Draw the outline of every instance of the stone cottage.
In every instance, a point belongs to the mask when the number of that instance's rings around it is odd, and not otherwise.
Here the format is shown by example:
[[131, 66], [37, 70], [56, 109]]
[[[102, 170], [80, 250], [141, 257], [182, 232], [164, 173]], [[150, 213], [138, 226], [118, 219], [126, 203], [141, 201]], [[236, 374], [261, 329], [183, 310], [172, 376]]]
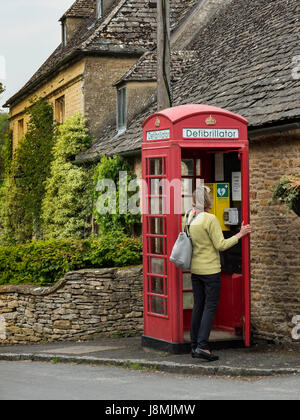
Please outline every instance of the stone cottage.
[[[251, 292], [252, 328], [255, 336], [287, 342], [291, 341], [291, 331], [295, 326], [291, 320], [300, 313], [300, 275], [299, 218], [293, 213], [284, 216], [281, 206], [267, 204], [271, 196], [270, 188], [281, 175], [299, 173], [300, 161], [300, 108], [298, 104], [298, 94], [300, 89], [299, 42], [299, 28], [300, 8], [297, 0], [193, 0], [187, 1], [171, 0], [172, 89], [174, 105], [199, 103], [217, 106], [242, 115], [249, 120], [251, 221], [253, 228], [251, 244]], [[25, 108], [33, 96], [42, 96], [50, 100], [54, 105], [56, 119], [61, 122], [76, 111], [81, 111], [89, 120], [90, 130], [95, 139], [89, 150], [76, 156], [76, 164], [95, 164], [103, 153], [109, 155], [117, 153], [134, 161], [137, 174], [141, 172], [141, 151], [142, 133], [141, 124], [147, 116], [156, 111], [156, 0], [129, 0], [107, 1], [77, 0], [62, 18], [62, 43], [26, 85], [8, 103], [11, 113], [11, 124], [14, 134], [14, 148], [26, 128]]]
[[[246, 0], [242, 2], [234, 0], [224, 2], [209, 13], [206, 20], [199, 20], [193, 25], [194, 37], [183, 49], [193, 61], [178, 81], [173, 80], [173, 105], [200, 103], [217, 106], [242, 115], [249, 120], [251, 222], [253, 229], [251, 244], [251, 269], [252, 291], [251, 295], [252, 329], [256, 336], [283, 341], [291, 341], [291, 331], [295, 326], [291, 320], [300, 313], [300, 272], [299, 219], [293, 212], [287, 215], [282, 214], [284, 210], [281, 206], [268, 204], [271, 197], [270, 187], [284, 174], [295, 174], [300, 172], [300, 108], [298, 102], [300, 83], [298, 59], [300, 53], [299, 44], [299, 28], [300, 8], [297, 0]], [[107, 127], [88, 151], [77, 156], [78, 163], [98, 160], [101, 153], [109, 154], [118, 153], [134, 160], [138, 174], [140, 170], [142, 133], [141, 124], [147, 116], [156, 111], [156, 100], [129, 123], [125, 132], [116, 138], [117, 127]], [[116, 82], [116, 89], [120, 85], [130, 90], [132, 84], [141, 81], [149, 83], [155, 81], [155, 53], [144, 55], [134, 67]], [[207, 7], [213, 2], [198, 2]], [[132, 109], [129, 102], [126, 109]]]
[[[105, 127], [118, 125], [122, 132], [125, 123], [121, 120], [122, 111], [121, 106], [117, 107], [117, 100], [125, 102], [122, 89], [117, 89], [112, 85], [123, 76], [137, 61], [146, 52], [152, 50], [156, 43], [156, 1], [150, 0], [76, 0], [67, 12], [60, 18], [62, 38], [61, 43], [46, 61], [24, 86], [21, 90], [8, 100], [5, 106], [10, 108], [10, 127], [13, 132], [13, 148], [17, 147], [18, 142], [26, 132], [28, 120], [25, 110], [35, 98], [44, 98], [53, 104], [55, 120], [60, 123], [78, 111], [88, 118], [91, 135], [98, 138]], [[182, 43], [184, 23], [187, 15], [191, 13], [197, 1], [171, 0], [170, 18], [172, 27], [181, 29], [178, 38]], [[139, 96], [148, 98], [149, 86], [145, 82], [139, 92]], [[139, 107], [145, 106], [141, 98]]]

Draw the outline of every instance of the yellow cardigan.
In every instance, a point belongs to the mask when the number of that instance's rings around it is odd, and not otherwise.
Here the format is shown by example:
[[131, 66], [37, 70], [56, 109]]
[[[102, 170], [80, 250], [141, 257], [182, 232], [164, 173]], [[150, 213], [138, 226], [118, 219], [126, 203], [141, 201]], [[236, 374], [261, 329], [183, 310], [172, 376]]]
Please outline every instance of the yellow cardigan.
[[[221, 269], [220, 256], [219, 251], [225, 251], [238, 243], [238, 239], [235, 235], [228, 239], [225, 239], [219, 222], [215, 215], [205, 212], [199, 213], [190, 226], [190, 233], [193, 244], [193, 252], [191, 264], [191, 272], [195, 274], [203, 275], [220, 273]], [[188, 220], [190, 221], [193, 216], [193, 212], [190, 212]], [[186, 221], [184, 216], [184, 226]]]

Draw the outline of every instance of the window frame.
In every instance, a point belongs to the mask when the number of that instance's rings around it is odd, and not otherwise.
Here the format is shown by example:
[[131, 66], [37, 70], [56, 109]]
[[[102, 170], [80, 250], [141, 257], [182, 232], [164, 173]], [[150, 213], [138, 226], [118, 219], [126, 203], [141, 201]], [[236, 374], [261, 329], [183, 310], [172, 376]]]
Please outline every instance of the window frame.
[[24, 135], [24, 118], [22, 118], [18, 120], [18, 141], [22, 139]]
[[118, 131], [125, 131], [127, 126], [127, 92], [126, 85], [122, 87], [117, 89], [117, 125]]
[[55, 99], [55, 121], [60, 124], [63, 124], [65, 120], [65, 95], [63, 95]]
[[104, 4], [103, 0], [97, 0], [96, 3], [97, 10], [96, 8], [97, 14], [97, 19], [99, 19], [103, 17], [104, 8]]
[[62, 23], [62, 44], [64, 48], [67, 44], [67, 28], [66, 21], [65, 19]]

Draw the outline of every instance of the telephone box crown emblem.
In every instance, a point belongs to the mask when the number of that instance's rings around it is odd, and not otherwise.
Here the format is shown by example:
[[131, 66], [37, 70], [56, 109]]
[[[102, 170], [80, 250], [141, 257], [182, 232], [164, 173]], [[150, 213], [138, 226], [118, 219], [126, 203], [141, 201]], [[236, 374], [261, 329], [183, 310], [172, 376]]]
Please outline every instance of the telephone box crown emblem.
[[206, 120], [206, 124], [209, 125], [216, 125], [217, 122], [216, 119], [213, 118], [211, 114], [210, 117], [209, 116]]

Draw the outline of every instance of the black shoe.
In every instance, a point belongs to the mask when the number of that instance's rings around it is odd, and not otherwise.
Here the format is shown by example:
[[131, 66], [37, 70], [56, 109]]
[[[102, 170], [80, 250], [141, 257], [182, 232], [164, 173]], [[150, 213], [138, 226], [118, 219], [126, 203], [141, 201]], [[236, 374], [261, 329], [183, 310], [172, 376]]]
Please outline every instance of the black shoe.
[[201, 358], [206, 360], [210, 362], [216, 361], [219, 360], [219, 357], [212, 354], [207, 353], [204, 351], [198, 348], [194, 349], [196, 350], [192, 350], [192, 357], [195, 358]]
[[193, 346], [192, 345], [191, 351], [191, 355], [193, 358], [196, 357], [195, 354], [195, 350], [197, 349], [197, 345]]

